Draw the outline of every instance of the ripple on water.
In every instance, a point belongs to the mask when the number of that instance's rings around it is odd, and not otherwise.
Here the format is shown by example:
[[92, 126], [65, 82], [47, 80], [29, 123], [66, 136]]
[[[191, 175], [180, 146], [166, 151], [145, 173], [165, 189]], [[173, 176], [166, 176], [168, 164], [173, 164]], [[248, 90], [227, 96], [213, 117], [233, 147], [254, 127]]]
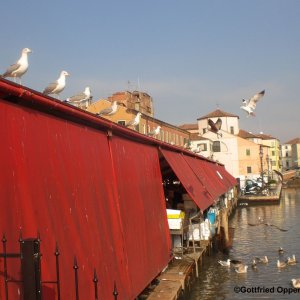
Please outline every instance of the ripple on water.
[[[300, 189], [285, 189], [282, 193], [280, 204], [276, 205], [257, 206], [237, 209], [235, 214], [231, 221], [230, 226], [235, 228], [235, 234], [232, 248], [227, 256], [220, 253], [210, 257], [205, 257], [205, 262], [203, 267], [188, 299], [195, 300], [228, 299], [300, 299], [300, 293], [284, 295], [282, 291], [285, 288], [291, 288], [291, 278], [300, 278], [300, 263], [281, 269], [277, 267], [277, 260], [283, 261], [289, 256], [295, 255], [300, 261], [300, 232], [299, 228], [300, 206]], [[233, 268], [222, 267], [218, 264], [218, 260], [226, 260], [228, 257], [241, 260], [249, 265], [247, 274], [239, 274], [235, 272]], [[262, 257], [266, 255], [270, 262], [266, 264], [258, 263], [255, 270], [251, 268], [251, 264], [254, 257]], [[288, 229], [288, 231], [281, 231], [275, 227], [263, 225], [253, 226], [247, 224], [258, 224], [262, 219], [264, 223], [273, 224], [283, 229]], [[234, 293], [234, 287], [245, 287], [251, 289], [250, 293]], [[274, 288], [274, 292], [270, 293], [265, 292], [255, 293], [251, 290], [257, 288]], [[284, 253], [280, 255], [278, 251], [279, 247], [284, 247]]]

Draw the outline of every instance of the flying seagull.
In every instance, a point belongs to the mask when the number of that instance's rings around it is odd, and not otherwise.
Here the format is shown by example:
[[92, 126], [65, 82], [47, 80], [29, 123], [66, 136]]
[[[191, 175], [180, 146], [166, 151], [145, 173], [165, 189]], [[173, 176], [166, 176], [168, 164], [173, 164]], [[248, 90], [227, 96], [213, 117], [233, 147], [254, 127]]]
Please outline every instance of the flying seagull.
[[153, 137], [157, 136], [160, 132], [161, 126], [157, 126], [155, 129], [148, 133], [148, 136], [152, 136]]
[[264, 90], [260, 92], [254, 95], [254, 96], [247, 100], [243, 99], [243, 104], [240, 108], [246, 111], [247, 113], [247, 117], [251, 116], [255, 116], [254, 111], [256, 107], [257, 102], [264, 96], [265, 92], [265, 90]]
[[59, 93], [63, 91], [65, 87], [66, 83], [66, 76], [69, 76], [69, 73], [65, 71], [62, 71], [60, 74], [60, 76], [55, 82], [51, 83], [44, 89], [43, 94], [47, 95], [54, 94], [58, 96], [59, 99]]
[[131, 126], [135, 128], [135, 126], [137, 126], [139, 124], [141, 116], [141, 114], [142, 113], [138, 112], [135, 118], [129, 121], [126, 125], [126, 127], [130, 127]]
[[112, 115], [116, 113], [118, 108], [117, 101], [113, 101], [112, 105], [109, 107], [102, 110], [98, 113], [96, 114], [100, 116], [104, 115], [107, 116], [108, 116]]
[[220, 128], [221, 130], [222, 122], [222, 121], [219, 117], [216, 122], [212, 122], [214, 121], [210, 119], [208, 119], [208, 125], [210, 126], [209, 130], [217, 134], [217, 137], [221, 136], [222, 138], [222, 133], [219, 133]]
[[19, 78], [19, 82], [21, 85], [21, 77], [25, 74], [28, 69], [29, 64], [28, 63], [28, 54], [32, 52], [29, 48], [24, 48], [21, 53], [21, 57], [20, 58], [16, 63], [11, 65], [2, 76], [3, 77], [5, 78], [8, 77], [14, 78], [15, 83], [16, 82], [16, 78]]
[[66, 99], [65, 102], [68, 102], [72, 104], [77, 105], [86, 101], [87, 101], [91, 99], [91, 92], [90, 87], [86, 87], [84, 91], [81, 93], [79, 93]]

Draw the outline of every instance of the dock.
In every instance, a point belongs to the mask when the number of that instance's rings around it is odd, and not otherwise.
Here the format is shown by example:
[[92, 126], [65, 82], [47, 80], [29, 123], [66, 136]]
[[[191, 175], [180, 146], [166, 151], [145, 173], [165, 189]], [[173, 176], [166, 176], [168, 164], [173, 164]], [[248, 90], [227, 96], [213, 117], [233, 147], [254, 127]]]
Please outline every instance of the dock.
[[238, 206], [242, 206], [266, 204], [279, 204], [282, 188], [282, 183], [279, 183], [274, 189], [270, 189], [270, 192], [267, 194], [246, 195], [240, 195], [238, 198]]
[[[223, 248], [223, 242], [230, 245], [231, 229], [220, 230], [222, 226], [229, 227], [224, 225], [224, 219], [227, 225], [228, 219], [235, 210], [237, 206], [237, 198], [233, 198], [227, 208], [224, 208], [220, 214], [222, 216], [218, 222], [218, 234], [207, 240], [201, 240], [197, 243], [196, 247], [190, 246], [185, 250], [185, 252], [180, 259], [173, 259], [166, 268], [156, 279], [156, 283], [152, 286], [144, 291], [137, 299], [158, 300], [177, 300], [184, 294], [189, 292], [195, 280], [201, 271], [205, 257], [210, 256], [212, 251], [214, 250], [213, 244], [215, 242], [219, 243], [219, 247]], [[224, 237], [221, 237], [220, 231], [224, 233]]]

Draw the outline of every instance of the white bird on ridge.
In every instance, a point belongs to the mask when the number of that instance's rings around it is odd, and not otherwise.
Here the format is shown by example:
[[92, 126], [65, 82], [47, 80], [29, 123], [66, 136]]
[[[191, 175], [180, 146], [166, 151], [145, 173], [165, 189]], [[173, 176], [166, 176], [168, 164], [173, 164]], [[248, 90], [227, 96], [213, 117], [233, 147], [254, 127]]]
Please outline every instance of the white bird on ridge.
[[240, 108], [246, 111], [247, 113], [247, 117], [251, 116], [255, 116], [254, 111], [256, 107], [257, 102], [264, 96], [265, 92], [265, 90], [264, 90], [260, 92], [254, 95], [254, 96], [247, 100], [243, 99], [243, 104]]
[[142, 113], [138, 112], [135, 118], [127, 123], [126, 126], [126, 127], [130, 127], [130, 126], [134, 127], [138, 125], [140, 121], [141, 115], [141, 114]]
[[153, 136], [151, 137], [157, 136], [160, 132], [161, 126], [157, 126], [155, 129], [148, 133], [148, 136]]
[[86, 87], [84, 91], [84, 92], [77, 94], [66, 99], [65, 102], [69, 102], [73, 104], [78, 104], [87, 101], [91, 98], [91, 92], [90, 87]]
[[109, 107], [102, 110], [98, 113], [96, 114], [100, 116], [104, 115], [108, 116], [112, 115], [116, 113], [118, 108], [117, 101], [113, 101], [112, 105]]
[[15, 78], [14, 79], [16, 83], [16, 78], [19, 78], [19, 82], [21, 85], [21, 77], [25, 74], [28, 69], [29, 64], [28, 63], [28, 54], [32, 52], [29, 48], [24, 48], [21, 53], [21, 57], [20, 58], [16, 63], [11, 65], [2, 76], [2, 77], [6, 78], [7, 77]]
[[48, 95], [54, 94], [58, 96], [59, 99], [59, 93], [63, 91], [65, 87], [66, 83], [66, 76], [69, 76], [69, 73], [65, 71], [62, 71], [60, 74], [60, 76], [55, 82], [51, 83], [44, 89], [43, 94]]

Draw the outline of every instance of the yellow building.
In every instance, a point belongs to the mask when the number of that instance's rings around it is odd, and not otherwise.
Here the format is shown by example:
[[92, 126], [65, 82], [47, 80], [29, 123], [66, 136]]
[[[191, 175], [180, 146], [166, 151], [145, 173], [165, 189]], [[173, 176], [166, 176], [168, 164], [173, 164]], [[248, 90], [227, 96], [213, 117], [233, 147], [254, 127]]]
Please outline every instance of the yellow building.
[[[152, 137], [160, 140], [167, 143], [178, 146], [183, 147], [185, 143], [189, 141], [190, 137], [190, 133], [187, 131], [178, 127], [154, 118], [146, 114], [142, 113], [139, 125], [134, 128], [132, 127], [128, 127], [135, 130], [142, 134], [149, 135], [155, 129], [160, 126], [159, 134], [152, 136]], [[118, 103], [118, 108], [115, 114], [111, 115], [103, 116], [105, 118], [113, 122], [123, 126], [127, 125], [129, 121], [133, 120], [136, 116], [138, 112], [137, 110], [126, 107], [124, 102], [120, 102], [122, 104]], [[104, 99], [100, 99], [90, 105], [86, 110], [90, 112], [96, 114], [102, 110], [111, 107], [112, 104], [111, 101]]]

